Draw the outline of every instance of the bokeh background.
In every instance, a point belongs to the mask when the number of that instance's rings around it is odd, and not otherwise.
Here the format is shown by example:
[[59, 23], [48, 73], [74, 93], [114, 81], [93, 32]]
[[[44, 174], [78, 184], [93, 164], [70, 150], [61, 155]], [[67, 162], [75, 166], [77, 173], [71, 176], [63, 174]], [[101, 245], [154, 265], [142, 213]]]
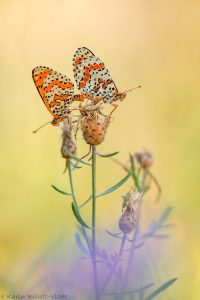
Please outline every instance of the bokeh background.
[[[76, 47], [86, 46], [104, 61], [120, 91], [142, 84], [142, 88], [131, 93], [115, 112], [115, 117], [109, 129], [105, 143], [98, 148], [102, 152], [120, 151], [119, 159], [126, 162], [129, 152], [134, 152], [144, 146], [152, 152], [155, 158], [155, 164], [152, 169], [162, 187], [163, 193], [159, 207], [155, 208], [152, 200], [148, 210], [150, 219], [152, 210], [161, 210], [170, 204], [175, 207], [173, 218], [177, 226], [160, 265], [159, 277], [163, 280], [177, 276], [180, 280], [168, 291], [168, 298], [178, 300], [199, 299], [200, 266], [199, 175], [199, 155], [200, 151], [199, 130], [199, 118], [200, 38], [199, 34], [200, 22], [200, 1], [186, 1], [103, 0], [99, 1], [89, 0], [42, 0], [0, 0], [1, 34], [0, 56], [1, 60], [0, 78], [1, 92], [0, 126], [1, 136], [1, 147], [0, 254], [0, 274], [3, 292], [10, 285], [22, 287], [28, 270], [33, 267], [34, 263], [61, 234], [67, 233], [66, 264], [70, 261], [71, 254], [75, 249], [74, 234], [76, 225], [68, 200], [51, 189], [50, 185], [54, 184], [67, 190], [68, 181], [62, 173], [64, 166], [64, 161], [60, 154], [61, 132], [59, 128], [48, 126], [34, 136], [31, 131], [51, 118], [40, 98], [32, 81], [31, 70], [38, 65], [46, 65], [67, 75], [73, 79], [72, 58]], [[120, 214], [121, 196], [127, 189], [127, 185], [122, 189], [98, 203], [98, 220], [99, 228], [117, 228], [117, 220]], [[118, 181], [125, 173], [110, 161], [99, 159], [98, 176], [98, 190], [101, 191]], [[79, 199], [85, 200], [89, 193], [90, 173], [87, 167], [76, 174], [76, 186]], [[83, 155], [88, 150], [79, 132], [78, 139], [78, 154]], [[90, 214], [85, 209], [85, 217]]]

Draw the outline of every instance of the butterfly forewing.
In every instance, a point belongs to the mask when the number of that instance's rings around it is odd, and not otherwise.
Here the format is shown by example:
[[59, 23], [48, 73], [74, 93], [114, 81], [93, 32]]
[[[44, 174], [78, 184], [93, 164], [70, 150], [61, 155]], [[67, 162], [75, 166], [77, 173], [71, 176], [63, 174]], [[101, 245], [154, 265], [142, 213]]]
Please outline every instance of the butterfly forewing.
[[55, 120], [61, 121], [67, 116], [68, 112], [68, 106], [72, 103], [73, 99], [74, 91], [74, 86], [70, 79], [63, 74], [59, 73], [54, 70], [47, 67], [35, 67], [32, 72], [34, 82], [43, 101], [49, 111], [54, 117]]
[[84, 47], [76, 49], [78, 50], [75, 53], [73, 61], [74, 71], [74, 75], [78, 88], [82, 94], [88, 95], [95, 99], [102, 99], [106, 102], [112, 103], [119, 93], [108, 71], [105, 67], [104, 63], [91, 52], [91, 51]]

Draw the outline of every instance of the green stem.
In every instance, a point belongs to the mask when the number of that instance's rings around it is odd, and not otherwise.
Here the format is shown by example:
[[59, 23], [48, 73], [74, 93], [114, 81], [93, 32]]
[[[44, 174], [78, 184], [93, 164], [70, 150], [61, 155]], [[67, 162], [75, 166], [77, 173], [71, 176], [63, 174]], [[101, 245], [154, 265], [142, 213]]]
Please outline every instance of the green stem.
[[[134, 232], [133, 233], [133, 239], [129, 254], [128, 261], [127, 259], [127, 264], [125, 272], [123, 279], [121, 288], [122, 294], [123, 294], [128, 283], [128, 281], [129, 275], [132, 269], [133, 260], [134, 256], [134, 252], [135, 244], [136, 244], [139, 233], [139, 225], [142, 204], [143, 202], [141, 198], [140, 201], [138, 205], [136, 220], [137, 220]], [[140, 189], [138, 189], [140, 193], [143, 189], [144, 190], [146, 178], [146, 172], [144, 169], [143, 175], [142, 186], [139, 185]], [[134, 171], [134, 168], [133, 159], [131, 156], [131, 163], [132, 171]], [[123, 300], [123, 295], [122, 298]]]
[[[70, 162], [68, 164], [68, 169], [69, 179], [71, 191], [73, 201], [76, 205], [78, 208], [78, 206], [75, 193], [74, 188], [72, 173], [72, 166]], [[83, 225], [82, 227], [81, 225], [82, 229], [82, 230], [85, 240], [87, 244], [88, 249], [91, 255], [92, 255], [92, 251], [90, 243], [88, 238], [87, 233]]]
[[72, 167], [70, 162], [68, 165], [68, 170], [69, 176], [70, 186], [71, 190], [72, 198], [75, 204], [77, 205], [77, 203], [75, 195], [73, 182], [72, 173]]
[[[131, 269], [132, 271], [132, 266], [134, 254], [134, 250], [136, 242], [138, 237], [139, 231], [139, 221], [141, 209], [141, 205], [142, 203], [141, 201], [138, 205], [137, 218], [136, 216], [137, 221], [136, 226], [134, 232], [132, 244], [130, 250], [129, 257], [128, 257], [126, 269], [123, 278], [121, 289], [122, 294], [124, 293], [126, 285], [128, 284], [128, 280]], [[122, 298], [123, 300], [123, 295]]]
[[142, 192], [142, 187], [140, 185], [139, 180], [139, 176], [137, 176], [135, 170], [134, 158], [130, 153], [130, 157], [131, 169], [133, 175], [132, 176], [136, 186], [139, 192]]
[[109, 283], [112, 276], [113, 275], [116, 268], [117, 267], [120, 260], [122, 256], [126, 240], [126, 234], [123, 234], [123, 236], [121, 241], [120, 250], [119, 248], [118, 258], [115, 262], [111, 270], [102, 287], [101, 290], [100, 294], [102, 295], [104, 292], [108, 284]]
[[96, 146], [92, 146], [92, 262], [93, 268], [94, 282], [95, 296], [95, 300], [99, 300], [99, 292], [98, 277], [97, 273], [96, 256]]

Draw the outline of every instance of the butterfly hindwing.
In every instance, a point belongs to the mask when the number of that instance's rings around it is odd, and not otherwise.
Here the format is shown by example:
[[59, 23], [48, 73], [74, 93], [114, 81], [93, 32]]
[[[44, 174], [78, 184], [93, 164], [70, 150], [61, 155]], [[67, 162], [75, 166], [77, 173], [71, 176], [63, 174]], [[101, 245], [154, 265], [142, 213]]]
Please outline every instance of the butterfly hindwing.
[[69, 106], [73, 100], [74, 90], [74, 86], [70, 79], [63, 74], [59, 73], [54, 70], [47, 67], [35, 67], [32, 72], [34, 82], [43, 101], [49, 111], [53, 116], [56, 120], [60, 121], [64, 119], [67, 115]]
[[111, 102], [115, 99], [118, 94], [118, 91], [110, 75], [103, 62], [92, 53], [89, 49], [83, 47], [76, 50], [73, 61], [74, 71], [74, 75], [78, 88], [82, 94], [88, 95], [94, 98], [102, 98], [106, 102]]

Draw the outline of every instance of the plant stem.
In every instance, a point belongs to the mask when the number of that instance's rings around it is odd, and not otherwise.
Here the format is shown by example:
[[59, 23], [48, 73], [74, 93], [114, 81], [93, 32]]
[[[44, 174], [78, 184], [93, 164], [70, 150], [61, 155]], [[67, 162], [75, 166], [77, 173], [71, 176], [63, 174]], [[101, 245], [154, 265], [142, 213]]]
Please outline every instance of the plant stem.
[[142, 187], [140, 185], [139, 180], [139, 176], [137, 176], [135, 170], [134, 158], [130, 153], [129, 158], [130, 156], [131, 170], [133, 173], [133, 175], [132, 176], [135, 184], [139, 192], [142, 192]]
[[103, 294], [105, 289], [107, 286], [117, 266], [123, 253], [124, 247], [126, 240], [126, 234], [123, 234], [123, 236], [121, 240], [120, 251], [119, 249], [118, 257], [113, 266], [110, 272], [103, 285], [101, 289], [100, 294]]
[[93, 267], [94, 283], [95, 296], [95, 300], [99, 300], [99, 292], [98, 277], [97, 273], [96, 256], [96, 146], [92, 146], [92, 263]]
[[69, 162], [68, 167], [69, 178], [71, 191], [73, 201], [74, 201], [76, 205], [77, 203], [75, 195], [73, 181], [72, 175], [71, 162], [70, 164]]
[[140, 217], [141, 207], [142, 202], [141, 201], [138, 205], [137, 218], [136, 217], [137, 221], [136, 226], [134, 232], [134, 236], [132, 241], [129, 255], [128, 259], [125, 273], [123, 277], [122, 286], [121, 291], [123, 295], [126, 286], [128, 282], [129, 275], [132, 269], [132, 263], [134, 254], [135, 244], [136, 244], [139, 232], [139, 221]]
[[[137, 220], [136, 223], [135, 229], [133, 233], [133, 238], [130, 250], [126, 268], [122, 283], [121, 289], [122, 293], [123, 294], [128, 282], [129, 275], [132, 269], [132, 265], [133, 261], [134, 253], [135, 246], [138, 238], [139, 233], [140, 217], [141, 213], [141, 209], [143, 201], [141, 198], [140, 201], [138, 205], [138, 207], [136, 219]], [[146, 178], [146, 172], [144, 169], [143, 175], [142, 186], [141, 186], [139, 191], [140, 191], [144, 190]], [[134, 170], [134, 168], [133, 159], [131, 159], [131, 165], [133, 172]]]
[[[75, 193], [74, 188], [72, 173], [72, 166], [70, 162], [68, 164], [68, 169], [69, 179], [71, 191], [73, 201], [77, 206], [78, 208], [78, 206]], [[88, 238], [87, 233], [84, 227], [85, 226], [80, 226], [82, 227], [82, 231], [86, 242], [87, 244], [88, 249], [91, 255], [92, 255], [92, 251], [90, 243]]]

